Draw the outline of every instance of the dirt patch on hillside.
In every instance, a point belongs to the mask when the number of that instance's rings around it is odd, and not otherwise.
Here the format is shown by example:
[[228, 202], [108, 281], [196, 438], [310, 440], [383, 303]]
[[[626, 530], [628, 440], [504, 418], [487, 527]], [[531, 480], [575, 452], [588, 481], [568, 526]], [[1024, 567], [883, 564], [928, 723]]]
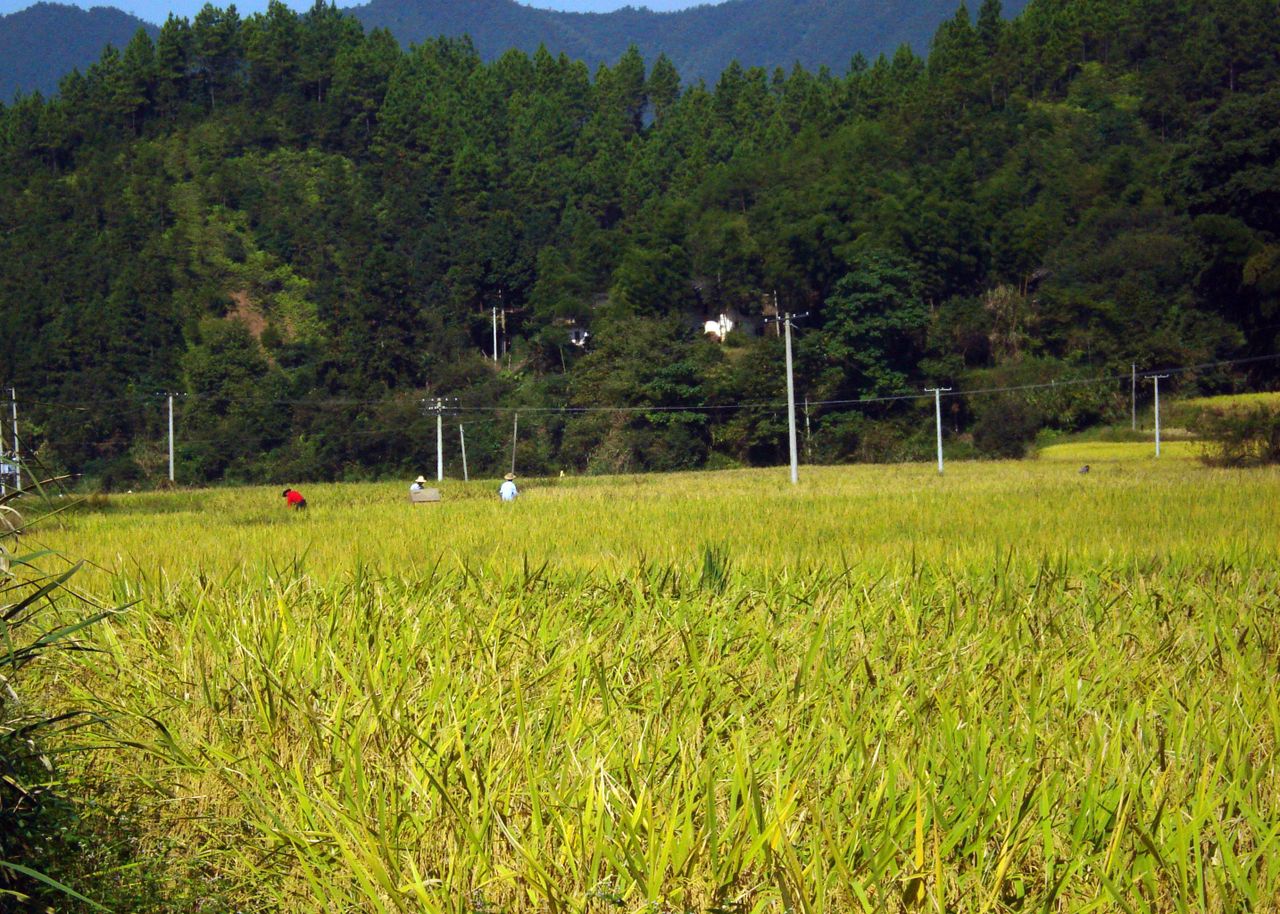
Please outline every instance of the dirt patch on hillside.
[[234, 306], [228, 312], [226, 316], [228, 320], [237, 320], [244, 324], [255, 339], [260, 339], [268, 324], [267, 319], [260, 308], [250, 297], [247, 291], [241, 290], [229, 293]]

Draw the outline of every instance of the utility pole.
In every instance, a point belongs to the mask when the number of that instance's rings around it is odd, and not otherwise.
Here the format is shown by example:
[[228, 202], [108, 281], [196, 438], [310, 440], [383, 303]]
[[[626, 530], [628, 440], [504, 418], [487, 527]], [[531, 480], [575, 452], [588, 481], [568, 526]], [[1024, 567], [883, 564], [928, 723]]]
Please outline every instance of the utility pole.
[[498, 342], [497, 305], [492, 306], [492, 344], [493, 360], [495, 364], [499, 361]]
[[437, 481], [443, 481], [444, 477], [443, 446], [442, 419], [442, 401], [438, 398], [436, 399], [437, 439]]
[[[789, 453], [790, 459], [790, 476], [792, 484], [798, 484], [798, 456], [792, 349], [791, 330], [792, 322], [808, 316], [807, 313], [794, 315], [789, 312], [771, 320], [780, 322], [784, 328], [788, 416]], [[777, 310], [777, 294], [775, 290], [774, 295], [775, 310]]]
[[442, 420], [446, 399], [456, 402], [456, 398], [445, 398], [437, 397], [433, 399], [422, 399], [424, 411], [434, 412], [437, 420], [436, 425], [436, 431], [437, 481], [443, 481], [444, 475], [443, 441]]
[[174, 398], [172, 392], [167, 395], [168, 409], [168, 476], [171, 484], [175, 482], [174, 437]]
[[809, 402], [806, 395], [804, 402], [804, 409], [806, 436], [806, 444], [805, 451], [806, 461], [812, 461], [811, 450], [811, 432]]
[[790, 473], [792, 485], [798, 484], [798, 464], [796, 422], [792, 356], [791, 327], [791, 317], [789, 313], [784, 321], [785, 335], [786, 375], [787, 389], [789, 434]]
[[0, 496], [6, 495], [7, 489], [7, 476], [8, 466], [6, 446], [6, 436], [4, 430], [3, 422], [0, 422]]
[[1136, 431], [1136, 363], [1131, 363], [1131, 430]]
[[951, 388], [932, 388], [925, 391], [935, 393], [935, 410], [936, 430], [937, 452], [938, 472], [941, 476], [944, 471], [942, 436], [942, 428], [940, 402], [940, 393], [951, 391]]
[[1160, 423], [1159, 381], [1169, 377], [1168, 373], [1160, 375], [1151, 375], [1147, 377], [1154, 382], [1154, 417], [1155, 439], [1155, 456], [1159, 459], [1161, 442], [1160, 435], [1161, 430]]
[[20, 491], [22, 487], [21, 476], [20, 451], [18, 429], [18, 420], [16, 388], [10, 387], [12, 414], [12, 437], [15, 491]]
[[498, 293], [498, 314], [496, 320], [500, 321], [501, 329], [501, 351], [499, 351], [498, 338], [496, 328], [494, 340], [495, 362], [499, 361], [502, 355], [505, 355], [508, 348], [508, 342], [505, 312], [505, 305], [502, 290], [500, 287]]
[[514, 475], [516, 464], [516, 448], [518, 436], [518, 411], [514, 415], [511, 466], [510, 472]]
[[469, 481], [466, 453], [464, 427], [459, 423], [459, 429], [461, 453], [464, 473], [464, 482]]

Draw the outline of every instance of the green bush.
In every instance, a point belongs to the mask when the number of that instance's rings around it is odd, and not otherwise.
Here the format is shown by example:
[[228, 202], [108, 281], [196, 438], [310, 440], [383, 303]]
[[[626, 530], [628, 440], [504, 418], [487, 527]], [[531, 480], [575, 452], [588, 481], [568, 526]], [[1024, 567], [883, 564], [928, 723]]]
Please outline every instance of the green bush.
[[1020, 459], [1025, 456], [1029, 443], [1034, 439], [1042, 424], [1042, 418], [1038, 411], [1019, 396], [994, 396], [982, 403], [973, 430], [973, 441], [978, 452], [987, 457]]
[[1205, 407], [1195, 412], [1191, 417], [1189, 429], [1208, 444], [1203, 460], [1212, 465], [1223, 466], [1252, 466], [1280, 463], [1280, 405], [1260, 404], [1247, 407]]
[[725, 470], [740, 469], [746, 466], [742, 461], [730, 455], [717, 451], [713, 451], [709, 453], [703, 469], [710, 470]]

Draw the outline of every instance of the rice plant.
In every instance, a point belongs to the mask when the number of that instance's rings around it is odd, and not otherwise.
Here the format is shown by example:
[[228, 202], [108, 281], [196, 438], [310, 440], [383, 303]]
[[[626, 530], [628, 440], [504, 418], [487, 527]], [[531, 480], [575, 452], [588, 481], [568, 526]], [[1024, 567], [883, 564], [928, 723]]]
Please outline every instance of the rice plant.
[[33, 503], [35, 512], [46, 517], [44, 487], [55, 480], [47, 480], [24, 492], [16, 489], [0, 496], [0, 799], [0, 909], [16, 904], [37, 904], [40, 898], [78, 901], [98, 910], [101, 906], [47, 873], [41, 864], [52, 861], [60, 849], [67, 822], [73, 815], [71, 805], [62, 795], [53, 755], [64, 750], [68, 734], [94, 721], [88, 712], [67, 707], [55, 712], [28, 693], [25, 673], [28, 667], [52, 652], [73, 652], [88, 649], [82, 638], [87, 629], [112, 613], [105, 610], [65, 607], [69, 581], [79, 569], [79, 564], [54, 572], [43, 571], [38, 562], [48, 553], [24, 551], [22, 544], [30, 523], [15, 506], [21, 496], [24, 509]]
[[143, 806], [151, 842], [169, 842], [217, 873], [220, 899], [244, 910], [366, 912], [1272, 911], [1280, 894], [1280, 687], [1280, 573], [1273, 506], [1280, 474], [1227, 472], [1178, 460], [1120, 463], [1084, 477], [1056, 462], [959, 466], [940, 479], [925, 468], [810, 468], [797, 492], [776, 472], [531, 482], [517, 506], [496, 505], [489, 484], [445, 485], [445, 500], [427, 511], [402, 503], [393, 485], [310, 487], [308, 516], [282, 513], [266, 488], [117, 499], [51, 533], [53, 544], [96, 548], [87, 587], [138, 609], [92, 635], [98, 654], [64, 655], [50, 671], [67, 703], [93, 706], [120, 751], [94, 761]]

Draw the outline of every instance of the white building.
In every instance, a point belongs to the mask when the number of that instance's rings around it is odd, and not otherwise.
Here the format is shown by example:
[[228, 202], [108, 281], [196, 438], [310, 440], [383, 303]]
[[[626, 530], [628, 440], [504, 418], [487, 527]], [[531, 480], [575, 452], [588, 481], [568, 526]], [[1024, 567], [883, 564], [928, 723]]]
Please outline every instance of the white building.
[[733, 329], [735, 325], [735, 321], [722, 312], [716, 320], [705, 320], [703, 331], [705, 335], [714, 337], [718, 342], [722, 342]]

